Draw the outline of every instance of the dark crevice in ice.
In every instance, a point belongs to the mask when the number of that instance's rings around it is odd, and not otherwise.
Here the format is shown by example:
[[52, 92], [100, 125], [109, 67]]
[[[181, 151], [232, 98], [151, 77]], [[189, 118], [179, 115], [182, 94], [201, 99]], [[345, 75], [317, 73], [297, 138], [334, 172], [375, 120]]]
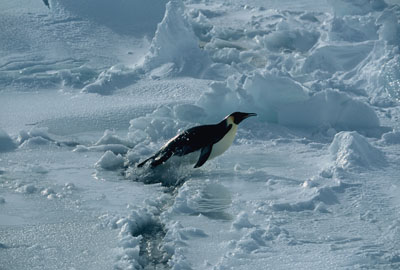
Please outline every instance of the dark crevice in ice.
[[132, 235], [135, 237], [141, 235], [142, 239], [140, 243], [140, 250], [139, 255], [140, 257], [139, 262], [143, 269], [155, 269], [159, 270], [170, 269], [168, 265], [168, 261], [170, 257], [165, 251], [163, 247], [163, 240], [166, 234], [166, 231], [163, 224], [158, 220], [153, 223], [147, 225], [144, 229], [137, 233]]

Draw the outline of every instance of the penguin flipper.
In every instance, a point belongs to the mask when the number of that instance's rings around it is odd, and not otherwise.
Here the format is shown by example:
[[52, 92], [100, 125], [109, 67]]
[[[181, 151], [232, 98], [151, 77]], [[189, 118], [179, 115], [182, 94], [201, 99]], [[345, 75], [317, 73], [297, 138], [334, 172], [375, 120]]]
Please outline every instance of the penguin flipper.
[[206, 162], [210, 155], [212, 150], [212, 145], [208, 145], [204, 147], [203, 147], [200, 154], [199, 159], [195, 165], [194, 168], [198, 168], [200, 167]]

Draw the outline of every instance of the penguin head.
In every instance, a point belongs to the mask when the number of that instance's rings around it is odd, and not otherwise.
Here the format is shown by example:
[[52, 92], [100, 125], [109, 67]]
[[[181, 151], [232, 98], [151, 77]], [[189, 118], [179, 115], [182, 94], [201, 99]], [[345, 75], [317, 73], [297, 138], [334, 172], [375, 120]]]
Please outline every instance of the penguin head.
[[237, 125], [247, 118], [253, 116], [257, 116], [257, 114], [255, 113], [236, 112], [235, 112], [226, 117], [227, 120], [232, 122]]

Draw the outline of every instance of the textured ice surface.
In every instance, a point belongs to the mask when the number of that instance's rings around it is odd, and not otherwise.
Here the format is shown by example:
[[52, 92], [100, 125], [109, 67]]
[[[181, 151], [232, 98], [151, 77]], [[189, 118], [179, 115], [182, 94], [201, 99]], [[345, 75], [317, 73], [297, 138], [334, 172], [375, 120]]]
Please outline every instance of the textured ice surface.
[[[396, 0], [316, 1], [312, 0], [284, 1], [269, 0], [207, 1], [93, 1], [49, 0], [50, 9], [41, 1], [7, 0], [0, 3], [0, 263], [6, 269], [359, 269], [398, 269], [400, 265], [399, 183], [400, 145], [399, 72], [400, 8]], [[257, 112], [259, 116], [240, 123], [236, 140], [225, 154], [195, 170], [190, 162], [198, 160], [198, 152], [182, 159], [175, 157], [156, 169], [135, 167], [138, 162], [150, 156], [179, 131], [201, 124], [216, 123], [233, 111]]]

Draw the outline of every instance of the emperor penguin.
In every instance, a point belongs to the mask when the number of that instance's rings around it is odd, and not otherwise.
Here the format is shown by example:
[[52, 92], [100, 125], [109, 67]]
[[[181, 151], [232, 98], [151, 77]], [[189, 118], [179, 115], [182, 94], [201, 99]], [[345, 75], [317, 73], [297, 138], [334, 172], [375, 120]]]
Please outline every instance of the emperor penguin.
[[212, 159], [222, 154], [230, 147], [234, 140], [237, 130], [239, 124], [245, 119], [252, 116], [258, 115], [254, 113], [235, 112], [225, 117], [221, 122], [217, 124], [196, 126], [182, 132], [171, 139], [157, 152], [152, 156], [137, 165], [137, 167], [141, 167], [149, 161], [151, 161], [150, 166], [153, 168], [165, 162], [172, 156], [183, 156], [196, 151], [200, 151], [199, 157], [197, 162], [194, 166], [194, 168], [199, 168], [207, 161]]

